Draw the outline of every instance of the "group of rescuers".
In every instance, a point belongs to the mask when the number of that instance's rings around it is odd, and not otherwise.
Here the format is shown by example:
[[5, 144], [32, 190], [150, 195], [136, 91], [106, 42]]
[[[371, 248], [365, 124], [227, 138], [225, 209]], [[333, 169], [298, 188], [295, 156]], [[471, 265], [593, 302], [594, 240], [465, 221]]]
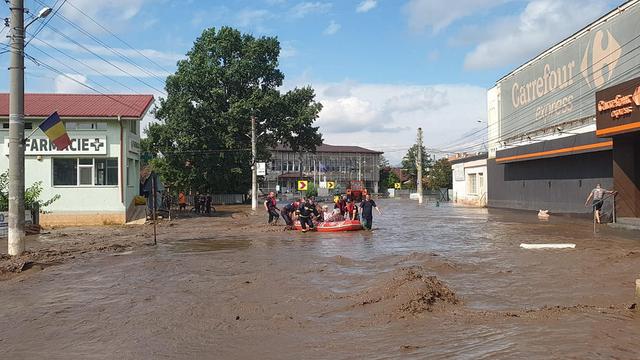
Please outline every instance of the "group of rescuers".
[[303, 232], [315, 229], [314, 221], [319, 222], [334, 222], [348, 220], [360, 220], [360, 214], [362, 217], [362, 224], [365, 229], [371, 230], [373, 219], [373, 208], [381, 215], [381, 210], [371, 198], [370, 194], [366, 195], [364, 200], [357, 206], [354, 200], [345, 196], [336, 196], [332, 209], [327, 205], [320, 206], [316, 202], [314, 197], [301, 198], [295, 201], [285, 204], [281, 209], [277, 207], [277, 199], [274, 192], [270, 192], [264, 203], [264, 206], [269, 215], [268, 223], [271, 225], [276, 225], [280, 216], [283, 218], [288, 229], [293, 229], [295, 220], [299, 220]]

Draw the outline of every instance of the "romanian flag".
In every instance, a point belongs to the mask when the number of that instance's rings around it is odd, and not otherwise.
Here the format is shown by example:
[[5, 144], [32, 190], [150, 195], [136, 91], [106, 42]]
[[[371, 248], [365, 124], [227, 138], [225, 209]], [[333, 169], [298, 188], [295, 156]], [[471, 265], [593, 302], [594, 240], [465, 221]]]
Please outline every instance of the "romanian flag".
[[45, 120], [38, 126], [45, 134], [55, 146], [58, 151], [66, 149], [70, 144], [71, 146], [71, 141], [67, 133], [64, 125], [56, 111]]

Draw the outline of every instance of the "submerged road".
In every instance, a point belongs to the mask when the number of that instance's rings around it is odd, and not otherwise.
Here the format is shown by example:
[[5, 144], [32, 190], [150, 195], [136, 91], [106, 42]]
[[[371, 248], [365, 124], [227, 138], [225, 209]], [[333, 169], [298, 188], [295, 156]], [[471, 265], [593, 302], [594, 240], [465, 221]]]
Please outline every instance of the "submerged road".
[[[414, 202], [399, 200], [380, 200], [384, 215], [374, 217], [374, 232], [320, 234], [271, 231], [268, 227], [251, 225], [255, 218], [238, 219], [204, 218], [179, 220], [161, 234], [159, 245], [127, 253], [74, 260], [29, 276], [0, 282], [0, 357], [10, 359], [135, 359], [148, 358], [272, 359], [493, 358], [640, 358], [640, 315], [633, 309], [635, 279], [640, 277], [640, 240], [636, 234], [600, 227], [594, 235], [590, 221], [552, 216], [549, 221], [540, 221], [535, 214], [426, 204], [420, 207]], [[576, 243], [576, 249], [552, 250], [526, 250], [519, 247], [521, 243]]]

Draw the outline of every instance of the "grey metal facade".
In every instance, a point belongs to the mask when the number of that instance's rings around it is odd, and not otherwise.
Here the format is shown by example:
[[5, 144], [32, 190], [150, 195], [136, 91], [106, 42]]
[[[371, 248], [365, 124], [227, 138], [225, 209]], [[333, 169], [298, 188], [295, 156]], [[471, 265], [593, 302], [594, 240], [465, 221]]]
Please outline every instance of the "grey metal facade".
[[[566, 156], [502, 164], [498, 164], [495, 159], [489, 159], [488, 166], [489, 207], [530, 210], [549, 209], [551, 213], [562, 213], [585, 214], [591, 212], [591, 207], [584, 207], [584, 202], [590, 191], [599, 183], [605, 188], [609, 189], [613, 188], [613, 179], [612, 150], [578, 154]], [[605, 213], [611, 209], [608, 202], [605, 207]]]

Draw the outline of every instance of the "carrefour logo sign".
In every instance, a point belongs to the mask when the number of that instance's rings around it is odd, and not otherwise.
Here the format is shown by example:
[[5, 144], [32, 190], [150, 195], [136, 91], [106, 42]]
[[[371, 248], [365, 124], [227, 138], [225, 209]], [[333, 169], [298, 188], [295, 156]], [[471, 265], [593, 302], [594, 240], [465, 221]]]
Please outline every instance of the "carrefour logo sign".
[[[25, 144], [25, 155], [107, 155], [107, 142], [105, 136], [76, 136], [71, 138], [71, 145], [63, 150], [58, 150], [53, 143], [47, 138], [34, 138], [26, 139]], [[9, 140], [5, 138], [4, 154], [7, 155], [9, 154], [8, 148]]]

